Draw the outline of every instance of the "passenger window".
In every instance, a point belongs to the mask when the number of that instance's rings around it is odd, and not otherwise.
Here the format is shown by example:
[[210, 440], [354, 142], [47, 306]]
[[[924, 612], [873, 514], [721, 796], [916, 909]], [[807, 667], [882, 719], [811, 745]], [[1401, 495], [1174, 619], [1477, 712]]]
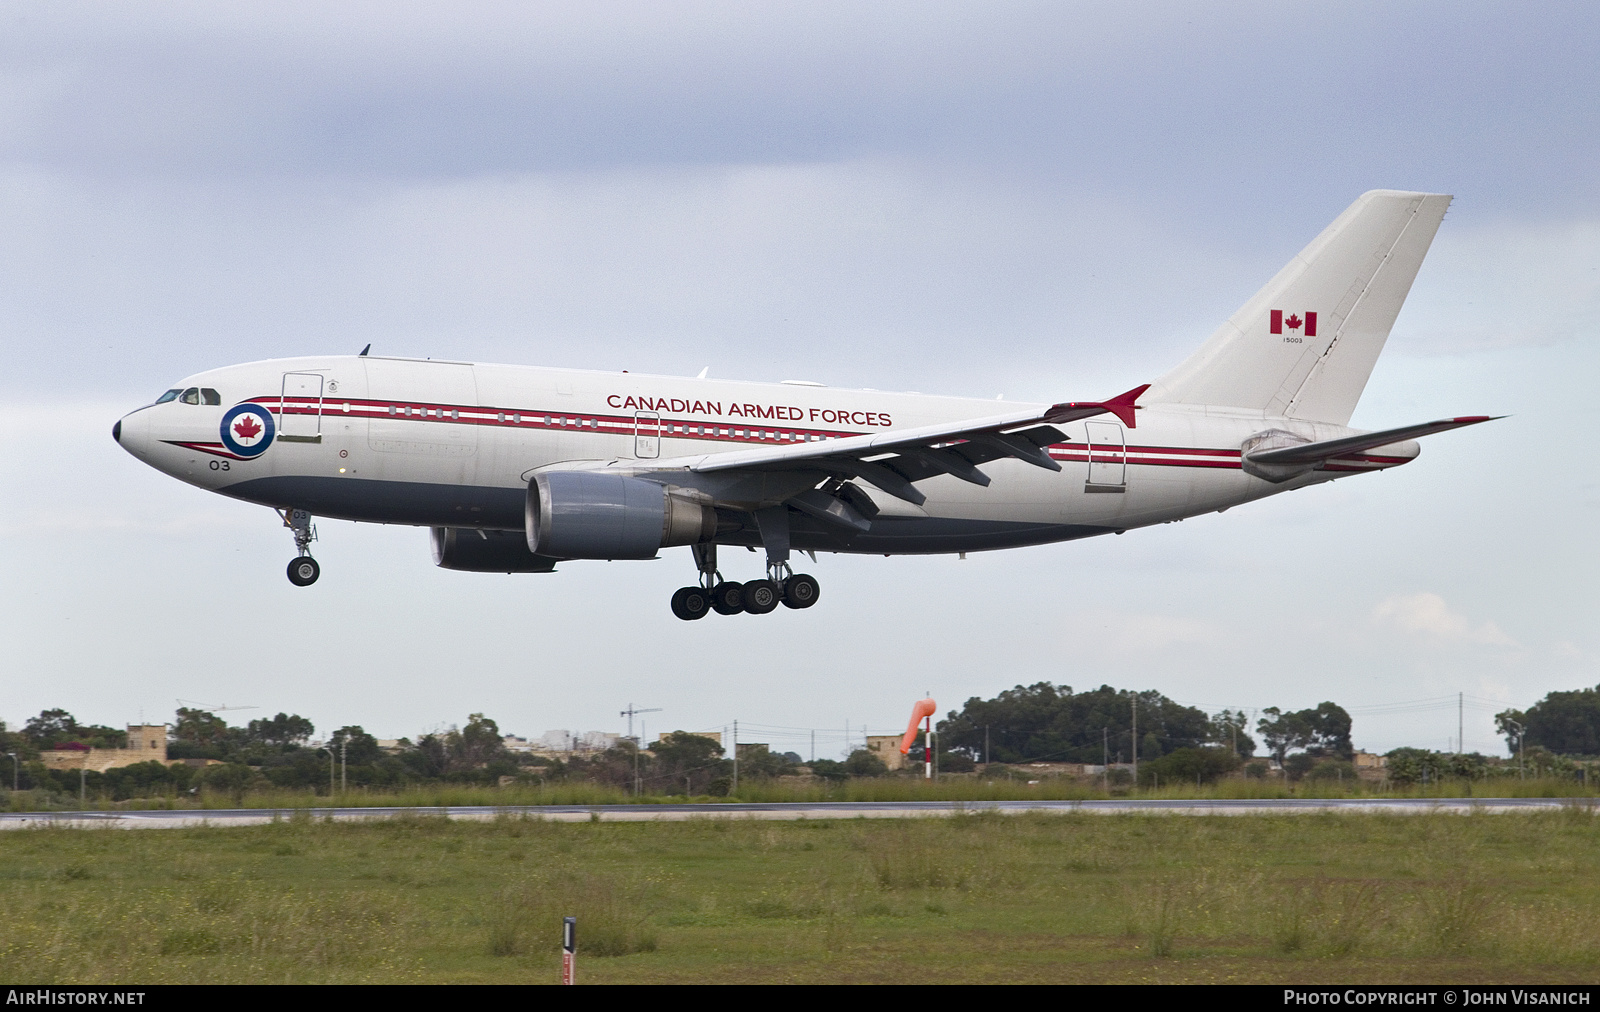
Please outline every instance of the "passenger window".
[[201, 403], [210, 406], [220, 406], [221, 402], [220, 394], [217, 390], [209, 388], [202, 388], [200, 392], [201, 396]]
[[200, 404], [198, 388], [189, 388], [184, 390], [179, 399], [182, 403], [192, 405]]
[[175, 400], [182, 391], [177, 388], [168, 390], [159, 397], [155, 403], [160, 404], [169, 402]]

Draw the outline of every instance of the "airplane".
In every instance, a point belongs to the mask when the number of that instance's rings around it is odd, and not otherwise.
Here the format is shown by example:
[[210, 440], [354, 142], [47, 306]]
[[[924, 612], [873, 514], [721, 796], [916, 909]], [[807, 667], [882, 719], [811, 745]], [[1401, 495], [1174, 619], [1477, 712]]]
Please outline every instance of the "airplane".
[[[832, 388], [806, 381], [752, 382], [389, 357], [369, 354], [268, 360], [196, 373], [115, 423], [112, 437], [137, 459], [188, 484], [276, 510], [295, 542], [288, 578], [302, 588], [318, 580], [313, 517], [430, 527], [436, 565], [469, 572], [548, 573], [569, 560], [650, 560], [666, 547], [689, 546], [699, 579], [671, 596], [679, 619], [812, 607], [821, 594], [815, 577], [792, 571], [792, 553], [956, 554], [1062, 542], [1180, 520], [1336, 479], [1405, 464], [1419, 455], [1418, 437], [1492, 420], [1466, 415], [1369, 433], [1347, 425], [1452, 196], [1376, 189], [1361, 196], [1184, 361], [1160, 377], [1105, 400], [1035, 404]], [[719, 572], [719, 545], [764, 552], [765, 575], [743, 583]]]

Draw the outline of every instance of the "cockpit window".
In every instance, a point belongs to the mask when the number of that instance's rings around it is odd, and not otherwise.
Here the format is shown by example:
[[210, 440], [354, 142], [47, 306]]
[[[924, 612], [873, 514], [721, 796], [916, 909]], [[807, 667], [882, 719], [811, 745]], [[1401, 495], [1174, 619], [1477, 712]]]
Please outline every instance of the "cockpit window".
[[200, 403], [199, 397], [200, 397], [198, 388], [187, 388], [180, 396], [181, 402], [185, 404], [196, 405]]
[[159, 397], [154, 403], [158, 404], [165, 403], [175, 400], [181, 393], [181, 389], [176, 388], [168, 390]]
[[200, 391], [202, 404], [210, 406], [217, 406], [221, 404], [220, 394], [217, 390], [209, 388], [202, 388]]

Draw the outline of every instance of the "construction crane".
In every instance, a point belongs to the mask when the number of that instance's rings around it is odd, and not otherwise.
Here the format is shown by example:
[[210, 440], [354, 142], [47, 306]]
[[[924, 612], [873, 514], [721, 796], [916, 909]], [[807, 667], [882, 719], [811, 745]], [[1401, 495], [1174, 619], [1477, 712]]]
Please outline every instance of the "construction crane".
[[633, 715], [638, 714], [652, 712], [662, 712], [662, 708], [637, 708], [630, 702], [628, 708], [620, 712], [618, 716], [624, 716], [628, 718], [628, 730], [627, 737], [632, 740], [633, 736]]
[[187, 704], [195, 708], [212, 713], [216, 713], [234, 710], [242, 710], [256, 709], [260, 708], [254, 705], [236, 706], [218, 705], [212, 706], [193, 700], [187, 700], [179, 698], [175, 701], [181, 706]]

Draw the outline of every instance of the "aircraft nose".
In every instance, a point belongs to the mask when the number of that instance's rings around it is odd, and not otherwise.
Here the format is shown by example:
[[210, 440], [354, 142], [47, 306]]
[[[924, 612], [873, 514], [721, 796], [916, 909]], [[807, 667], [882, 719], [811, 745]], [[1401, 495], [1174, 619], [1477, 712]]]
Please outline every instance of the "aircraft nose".
[[147, 452], [149, 428], [148, 412], [137, 411], [123, 417], [113, 425], [112, 434], [115, 441], [131, 454], [142, 456]]

